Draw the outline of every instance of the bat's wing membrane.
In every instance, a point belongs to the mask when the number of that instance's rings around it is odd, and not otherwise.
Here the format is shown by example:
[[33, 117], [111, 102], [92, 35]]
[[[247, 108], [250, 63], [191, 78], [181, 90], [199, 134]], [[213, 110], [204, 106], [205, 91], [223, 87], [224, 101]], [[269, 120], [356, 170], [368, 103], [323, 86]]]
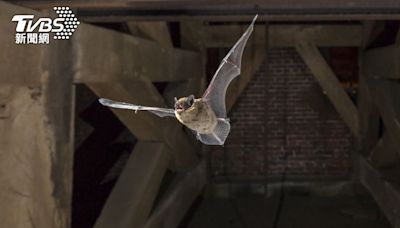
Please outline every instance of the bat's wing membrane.
[[212, 133], [210, 134], [198, 134], [198, 139], [203, 143], [209, 145], [224, 145], [224, 143], [226, 139], [229, 134], [230, 130], [230, 125], [228, 121], [224, 120], [218, 120], [218, 123], [216, 127]]
[[224, 58], [220, 64], [209, 85], [207, 89], [203, 95], [203, 99], [209, 103], [219, 118], [226, 118], [226, 110], [225, 97], [227, 89], [231, 81], [240, 74], [242, 54], [248, 39], [252, 32], [257, 15], [256, 15], [250, 25], [245, 32], [228, 53]]
[[101, 98], [100, 97], [99, 101], [102, 105], [114, 108], [123, 109], [127, 109], [137, 111], [148, 111], [160, 117], [165, 117], [169, 116], [171, 117], [175, 117], [174, 109], [163, 108], [153, 107], [142, 106], [123, 102], [119, 102], [107, 99]]

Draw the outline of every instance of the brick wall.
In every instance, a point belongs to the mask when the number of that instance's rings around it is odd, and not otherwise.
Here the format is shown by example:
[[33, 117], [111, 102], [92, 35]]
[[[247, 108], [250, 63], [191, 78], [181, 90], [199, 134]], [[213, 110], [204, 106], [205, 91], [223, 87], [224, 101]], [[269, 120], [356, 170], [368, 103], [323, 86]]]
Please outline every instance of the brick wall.
[[211, 153], [211, 170], [216, 179], [227, 177], [248, 180], [256, 178], [276, 178], [286, 171], [287, 178], [301, 180], [330, 179], [345, 178], [349, 171], [350, 165], [349, 156], [353, 141], [350, 132], [338, 115], [328, 99], [322, 92], [321, 88], [295, 50], [291, 48], [271, 49], [266, 60], [240, 97], [230, 114], [232, 129], [224, 147], [213, 147]]

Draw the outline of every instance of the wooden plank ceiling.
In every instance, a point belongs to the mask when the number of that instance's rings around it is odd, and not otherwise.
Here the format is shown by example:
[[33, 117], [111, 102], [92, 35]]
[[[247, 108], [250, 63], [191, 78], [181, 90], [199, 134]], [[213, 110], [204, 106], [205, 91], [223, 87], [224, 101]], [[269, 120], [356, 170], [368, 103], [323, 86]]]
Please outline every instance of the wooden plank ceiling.
[[[248, 21], [251, 16], [258, 13], [260, 20], [278, 21], [303, 20], [358, 20], [389, 19], [400, 18], [400, 2], [396, 0], [383, 0], [379, 1], [371, 0], [361, 0], [357, 1], [341, 0], [332, 1], [314, 0], [288, 0], [284, 1], [278, 0], [247, 0], [220, 1], [204, 0], [200, 1], [190, 0], [159, 0], [155, 1], [141, 0], [91, 0], [87, 1], [83, 0], [67, 1], [71, 8], [79, 9], [79, 15], [87, 20], [96, 21], [123, 21], [128, 19], [159, 20], [178, 20], [188, 18], [194, 18], [206, 20], [237, 20]], [[47, 8], [66, 3], [59, 0], [9, 0], [11, 2], [33, 8]]]

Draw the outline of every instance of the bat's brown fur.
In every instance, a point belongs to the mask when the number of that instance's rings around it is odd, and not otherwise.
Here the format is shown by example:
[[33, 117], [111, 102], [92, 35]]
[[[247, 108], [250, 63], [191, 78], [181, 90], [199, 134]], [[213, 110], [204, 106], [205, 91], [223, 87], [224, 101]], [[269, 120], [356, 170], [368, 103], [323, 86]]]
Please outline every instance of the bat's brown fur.
[[[193, 105], [189, 108], [185, 110], [177, 110], [175, 113], [176, 117], [181, 123], [185, 125], [189, 128], [201, 134], [208, 134], [212, 133], [215, 128], [217, 124], [217, 118], [214, 112], [209, 105], [201, 99], [195, 99]], [[178, 100], [179, 104], [185, 102], [186, 98], [187, 97], [183, 97]]]

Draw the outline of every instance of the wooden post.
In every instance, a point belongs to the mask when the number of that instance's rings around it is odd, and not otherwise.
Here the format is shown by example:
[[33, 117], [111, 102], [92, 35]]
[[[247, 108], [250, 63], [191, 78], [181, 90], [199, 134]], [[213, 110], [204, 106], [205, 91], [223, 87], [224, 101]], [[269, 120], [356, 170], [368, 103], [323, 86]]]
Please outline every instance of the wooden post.
[[370, 192], [373, 197], [376, 201], [379, 206], [382, 210], [388, 220], [394, 228], [400, 227], [400, 195], [399, 186], [391, 183], [383, 179], [381, 173], [374, 169], [365, 159], [361, 158], [361, 181], [364, 185]]
[[[363, 185], [367, 188], [378, 204], [393, 227], [400, 227], [400, 196], [399, 187], [395, 184], [388, 181], [390, 177], [380, 170], [375, 169], [372, 164], [380, 168], [394, 164], [398, 160], [400, 153], [399, 147], [400, 127], [400, 108], [398, 100], [399, 94], [399, 84], [392, 79], [399, 79], [399, 51], [397, 46], [394, 45], [365, 51], [362, 55], [362, 75], [360, 88], [362, 95], [360, 102], [361, 138], [360, 136], [361, 148], [371, 161], [371, 165], [364, 157], [360, 156], [360, 179]], [[380, 115], [385, 128], [381, 129], [380, 130], [377, 124]], [[379, 130], [384, 131], [382, 137], [378, 140], [378, 134]], [[366, 113], [361, 113], [362, 109]]]
[[389, 79], [400, 80], [400, 47], [397, 45], [390, 45], [388, 46], [371, 49], [363, 53], [363, 62], [364, 70], [369, 73], [369, 77], [374, 78]]
[[2, 159], [0, 159], [1, 199], [2, 203], [0, 207], [1, 223], [3, 227], [32, 227], [51, 228], [55, 227], [66, 228], [70, 227], [71, 213], [72, 179], [74, 91], [72, 83], [71, 48], [71, 41], [50, 41], [50, 45], [15, 45], [15, 24], [10, 21], [13, 14], [33, 14], [37, 16], [46, 16], [45, 12], [41, 13], [6, 3], [0, 1], [0, 25], [3, 31], [0, 37], [0, 43], [1, 55], [0, 68], [3, 73], [1, 77], [1, 88], [6, 95], [2, 102], [6, 102], [7, 113], [0, 118], [0, 147]]
[[389, 167], [396, 164], [399, 160], [400, 156], [399, 150], [397, 146], [397, 142], [393, 140], [391, 136], [390, 138], [390, 133], [386, 132], [384, 132], [382, 137], [380, 139], [370, 151], [368, 156], [368, 160], [370, 161], [372, 165], [378, 168], [382, 168]]
[[198, 195], [199, 195], [207, 181], [206, 168], [206, 164], [204, 160], [198, 164], [198, 165], [195, 169], [181, 177], [178, 177], [177, 179], [166, 192], [164, 197], [163, 197], [144, 227], [145, 228], [176, 228], [179, 224]]
[[371, 150], [373, 146], [377, 143], [379, 136], [379, 113], [374, 101], [373, 95], [371, 93], [368, 87], [364, 64], [360, 61], [361, 65], [360, 70], [358, 100], [359, 124], [359, 136], [358, 138], [359, 150], [362, 155], [367, 156]]
[[105, 204], [100, 216], [95, 225], [95, 228], [106, 228], [113, 227], [117, 228], [136, 227], [143, 227], [150, 213], [160, 185], [168, 164], [169, 158], [169, 154], [166, 146], [161, 143], [144, 142], [139, 141], [136, 145], [125, 167]]
[[[362, 57], [363, 61], [363, 67], [362, 69], [364, 73], [363, 81], [365, 89], [370, 95], [368, 102], [373, 102], [382, 118], [387, 134], [385, 134], [385, 143], [380, 145], [396, 150], [398, 154], [400, 154], [400, 150], [396, 149], [400, 144], [398, 139], [400, 136], [400, 104], [397, 98], [400, 96], [400, 85], [393, 80], [400, 78], [400, 66], [399, 62], [400, 58], [400, 49], [396, 44], [388, 46], [369, 50], [363, 53]], [[393, 158], [390, 151], [382, 153], [387, 153], [389, 158]], [[388, 146], [393, 143], [397, 145], [396, 147]], [[387, 160], [389, 159], [379, 158], [382, 160]], [[376, 157], [376, 153], [375, 155], [371, 157]]]

